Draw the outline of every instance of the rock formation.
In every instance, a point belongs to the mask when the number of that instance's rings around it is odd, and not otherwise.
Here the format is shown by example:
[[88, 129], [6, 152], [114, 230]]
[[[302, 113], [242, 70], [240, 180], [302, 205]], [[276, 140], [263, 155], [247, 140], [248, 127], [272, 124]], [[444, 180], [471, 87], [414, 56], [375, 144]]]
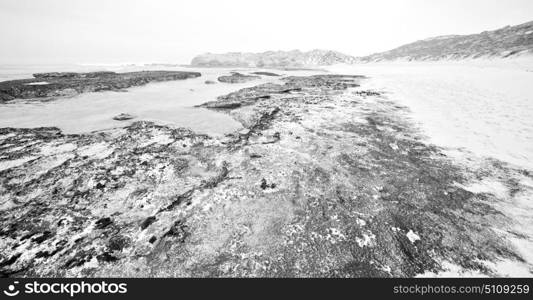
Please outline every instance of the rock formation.
[[16, 80], [0, 82], [0, 103], [6, 101], [17, 99], [25, 99], [49, 97], [71, 96], [77, 94], [91, 92], [119, 90], [135, 86], [144, 85], [151, 82], [179, 80], [198, 77], [202, 75], [197, 72], [163, 71], [147, 71], [123, 73], [107, 72], [76, 73], [68, 72], [44, 73], [34, 74], [34, 78], [30, 79]]
[[225, 83], [242, 83], [250, 81], [259, 79], [261, 78], [260, 76], [250, 75], [245, 75], [237, 72], [233, 72], [231, 75], [218, 77], [218, 81]]
[[115, 120], [120, 121], [130, 120], [135, 118], [135, 116], [134, 116], [126, 113], [122, 113], [112, 118]]
[[201, 67], [247, 67], [270, 68], [295, 68], [323, 66], [344, 63], [352, 63], [356, 61], [354, 57], [330, 50], [315, 50], [304, 52], [297, 50], [291, 51], [269, 51], [261, 53], [243, 53], [237, 52], [221, 54], [216, 54], [208, 53], [197, 56], [192, 60], [191, 65]]
[[252, 72], [251, 74], [259, 75], [268, 76], [280, 76], [280, 75], [275, 73], [262, 71], [258, 71], [256, 72]]
[[[285, 77], [282, 84], [260, 85], [231, 93], [203, 106], [226, 113], [243, 123], [244, 129], [221, 137], [212, 137], [187, 130], [140, 121], [123, 128], [84, 134], [68, 135], [53, 127], [28, 129], [0, 128], [0, 241], [0, 274], [6, 276], [197, 277], [402, 277], [443, 270], [445, 263], [452, 262], [461, 270], [495, 275], [492, 263], [501, 260], [520, 262], [525, 261], [505, 238], [522, 239], [513, 227], [513, 218], [499, 211], [497, 203], [513, 199], [533, 187], [522, 184], [520, 178], [533, 179], [532, 174], [497, 161], [473, 157], [460, 164], [451, 160], [437, 147], [425, 143], [415, 128], [404, 118], [405, 110], [379, 92], [361, 89], [362, 76], [319, 75], [304, 77]], [[511, 192], [502, 199], [493, 194], [471, 192], [465, 186], [470, 182], [486, 179], [505, 181]]]

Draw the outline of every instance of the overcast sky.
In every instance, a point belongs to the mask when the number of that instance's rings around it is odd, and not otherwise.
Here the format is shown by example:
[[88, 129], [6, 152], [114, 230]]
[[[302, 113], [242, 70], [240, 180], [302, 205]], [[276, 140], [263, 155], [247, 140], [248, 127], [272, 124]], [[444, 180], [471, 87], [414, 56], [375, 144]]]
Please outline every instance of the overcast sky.
[[165, 62], [188, 63], [195, 54], [207, 52], [285, 50], [331, 49], [357, 56], [387, 50], [409, 42], [437, 35], [474, 33], [527, 22], [533, 20], [533, 0], [345, 0], [278, 0], [258, 1], [246, 0], [218, 1], [196, 0], [191, 1], [133, 0], [0, 0], [0, 63], [55, 63], [100, 63]]

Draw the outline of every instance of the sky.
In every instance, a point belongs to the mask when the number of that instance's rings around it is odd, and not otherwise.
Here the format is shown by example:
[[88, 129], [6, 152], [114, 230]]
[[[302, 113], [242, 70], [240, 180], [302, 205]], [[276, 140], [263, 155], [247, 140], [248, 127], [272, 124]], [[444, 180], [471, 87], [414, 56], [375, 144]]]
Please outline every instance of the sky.
[[195, 55], [207, 52], [219, 53], [232, 51], [257, 52], [272, 50], [293, 50], [332, 49], [356, 56], [362, 56], [391, 49], [404, 44], [434, 36], [452, 34], [468, 34], [533, 21], [533, 0], [527, 0], [346, 0], [273, 0], [265, 1], [243, 0], [197, 0], [191, 1], [159, 0], [0, 0], [0, 64], [44, 64], [83, 63], [87, 64], [167, 62], [172, 63], [188, 63]]

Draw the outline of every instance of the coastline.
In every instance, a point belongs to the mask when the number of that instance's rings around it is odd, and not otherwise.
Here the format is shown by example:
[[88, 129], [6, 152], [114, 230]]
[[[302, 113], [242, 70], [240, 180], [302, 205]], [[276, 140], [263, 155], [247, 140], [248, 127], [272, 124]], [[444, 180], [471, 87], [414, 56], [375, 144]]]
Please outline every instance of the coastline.
[[[533, 123], [528, 113], [533, 109], [533, 104], [529, 100], [533, 95], [533, 90], [529, 87], [533, 77], [533, 73], [528, 71], [530, 65], [533, 69], [533, 57], [516, 59], [505, 59], [461, 61], [370, 63], [351, 66], [331, 66], [330, 72], [352, 73], [357, 72], [369, 75], [370, 79], [367, 83], [368, 88], [384, 92], [392, 100], [409, 108], [410, 112], [409, 118], [419, 127], [430, 142], [454, 152], [458, 149], [486, 158], [495, 158], [533, 171], [533, 148], [532, 137]], [[529, 63], [521, 64], [524, 60]]]
[[[245, 129], [218, 137], [142, 121], [120, 128], [85, 134], [63, 134], [56, 128], [0, 129], [2, 161], [2, 210], [10, 213], [3, 215], [1, 272], [7, 276], [112, 276], [305, 277], [406, 277], [446, 271], [452, 261], [458, 272], [498, 276], [530, 276], [533, 263], [523, 250], [531, 247], [531, 236], [517, 222], [529, 222], [529, 217], [515, 218], [517, 211], [508, 211], [508, 202], [532, 193], [531, 173], [492, 159], [472, 157], [466, 152], [464, 165], [452, 159], [441, 148], [428, 143], [408, 117], [409, 111], [380, 91], [366, 88], [363, 77], [328, 74], [324, 75], [283, 77], [281, 83], [252, 86], [219, 98], [211, 107], [239, 121]], [[506, 187], [503, 193], [472, 187], [472, 183], [496, 180]], [[514, 274], [497, 267], [501, 262], [514, 264]], [[217, 105], [229, 100], [240, 105]]]

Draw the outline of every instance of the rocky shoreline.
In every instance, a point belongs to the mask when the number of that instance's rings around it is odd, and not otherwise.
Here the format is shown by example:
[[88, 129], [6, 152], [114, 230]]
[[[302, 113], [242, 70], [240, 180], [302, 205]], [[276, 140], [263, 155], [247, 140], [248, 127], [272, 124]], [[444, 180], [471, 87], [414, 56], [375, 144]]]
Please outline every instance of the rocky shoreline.
[[242, 74], [238, 72], [232, 72], [231, 75], [227, 75], [218, 77], [218, 81], [220, 82], [227, 83], [244, 83], [249, 81], [256, 80], [261, 78], [260, 76], [252, 75], [248, 75]]
[[[364, 90], [359, 86], [364, 76], [316, 75], [283, 77], [282, 84], [264, 84], [225, 95], [201, 106], [229, 114], [246, 128], [220, 138], [144, 121], [123, 128], [78, 135], [66, 135], [56, 128], [0, 128], [0, 204], [2, 228], [0, 232], [0, 275], [9, 276], [224, 277], [409, 277], [442, 271], [451, 262], [463, 271], [495, 276], [499, 273], [491, 265], [497, 261], [515, 262], [532, 267], [508, 239], [528, 239], [516, 229], [511, 214], [498, 209], [498, 204], [531, 191], [532, 187], [521, 182], [533, 179], [528, 171], [516, 169], [497, 161], [469, 157], [464, 165], [453, 161], [438, 147], [428, 145], [406, 117], [406, 110], [391, 101], [380, 91]], [[496, 178], [509, 189], [506, 195], [471, 191], [467, 184]]]
[[131, 87], [144, 85], [153, 82], [176, 80], [181, 80], [191, 78], [200, 77], [202, 73], [194, 72], [168, 71], [146, 71], [122, 73], [118, 73], [105, 71], [105, 72], [76, 73], [70, 72], [41, 73], [33, 74], [35, 78], [0, 82], [0, 103], [11, 100], [18, 99], [46, 98], [50, 97], [71, 96], [83, 93], [103, 91], [115, 91], [125, 89]]

